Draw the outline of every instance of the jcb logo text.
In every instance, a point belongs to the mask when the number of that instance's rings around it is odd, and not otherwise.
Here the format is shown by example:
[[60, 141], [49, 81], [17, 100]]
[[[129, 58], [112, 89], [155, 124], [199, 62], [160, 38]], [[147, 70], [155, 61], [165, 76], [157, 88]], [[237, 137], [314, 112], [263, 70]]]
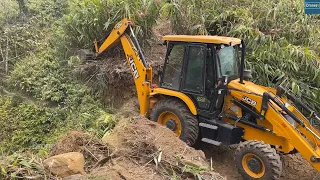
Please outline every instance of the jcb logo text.
[[139, 74], [135, 63], [133, 58], [131, 57], [133, 56], [129, 56], [129, 61], [131, 69], [133, 73], [133, 75], [135, 79], [139, 78]]
[[257, 102], [245, 96], [243, 96], [242, 100], [253, 106], [256, 106]]

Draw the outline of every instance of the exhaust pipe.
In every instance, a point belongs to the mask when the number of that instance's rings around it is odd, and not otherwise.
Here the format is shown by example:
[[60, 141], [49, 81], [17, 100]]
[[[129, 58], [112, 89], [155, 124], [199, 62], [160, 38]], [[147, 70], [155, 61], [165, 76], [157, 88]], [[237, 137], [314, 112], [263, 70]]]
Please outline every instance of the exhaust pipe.
[[240, 83], [243, 84], [244, 77], [244, 73], [245, 61], [244, 62], [245, 54], [245, 44], [243, 40], [241, 40], [241, 51], [242, 49], [241, 53], [241, 57], [240, 70]]

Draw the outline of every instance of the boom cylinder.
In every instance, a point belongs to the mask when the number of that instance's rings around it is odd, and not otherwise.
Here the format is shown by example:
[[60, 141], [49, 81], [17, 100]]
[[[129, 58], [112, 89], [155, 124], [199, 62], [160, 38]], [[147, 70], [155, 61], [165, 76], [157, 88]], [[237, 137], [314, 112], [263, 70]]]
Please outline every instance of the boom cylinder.
[[146, 60], [143, 53], [142, 54], [142, 50], [139, 43], [138, 42], [138, 41], [135, 35], [131, 26], [130, 24], [129, 27], [129, 28], [133, 38], [133, 41], [135, 45], [138, 50], [139, 55], [141, 60], [142, 60], [142, 62], [146, 69], [148, 66]]

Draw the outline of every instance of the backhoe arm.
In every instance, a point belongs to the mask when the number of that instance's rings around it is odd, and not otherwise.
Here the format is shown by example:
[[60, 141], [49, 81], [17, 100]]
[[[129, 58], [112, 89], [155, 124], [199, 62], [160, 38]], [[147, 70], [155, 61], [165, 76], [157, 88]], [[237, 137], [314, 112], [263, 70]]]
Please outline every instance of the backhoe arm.
[[[124, 50], [127, 62], [131, 70], [134, 79], [139, 101], [140, 107], [140, 114], [145, 116], [148, 112], [149, 107], [149, 101], [150, 85], [152, 82], [152, 68], [147, 63], [143, 54], [140, 46], [132, 29], [133, 23], [129, 20], [125, 18], [116, 24], [110, 34], [100, 47], [98, 47], [97, 42], [94, 43], [96, 51], [96, 56], [98, 56], [102, 53], [107, 50], [111, 47], [121, 41], [122, 46]], [[130, 38], [129, 34], [131, 34], [133, 38], [133, 42]]]

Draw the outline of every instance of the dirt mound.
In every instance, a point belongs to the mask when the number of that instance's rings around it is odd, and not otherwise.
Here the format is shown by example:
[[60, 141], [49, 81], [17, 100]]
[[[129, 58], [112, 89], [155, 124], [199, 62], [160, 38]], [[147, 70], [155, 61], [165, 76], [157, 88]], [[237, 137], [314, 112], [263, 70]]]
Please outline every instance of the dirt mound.
[[[137, 113], [133, 104], [135, 100], [133, 97], [129, 102], [120, 109], [120, 115], [122, 119], [112, 131], [103, 138], [103, 142], [95, 138], [89, 134], [77, 131], [72, 131], [62, 138], [52, 149], [52, 155], [75, 151], [82, 152], [85, 156], [86, 162], [85, 169], [89, 174], [83, 179], [103, 179], [107, 178], [112, 179], [168, 179], [172, 178], [183, 179], [193, 179], [197, 176], [201, 176], [201, 179], [232, 179], [242, 179], [234, 164], [234, 152], [238, 145], [217, 147], [204, 144], [201, 145], [202, 151], [191, 148], [184, 143], [173, 133], [169, 129], [160, 126], [142, 117], [130, 118]], [[293, 180], [298, 178], [302, 180], [313, 179], [315, 180], [320, 179], [319, 173], [298, 153], [293, 155], [280, 155], [283, 162], [283, 172], [280, 179], [285, 180]], [[212, 159], [212, 164], [210, 168], [210, 159]]]
[[[202, 163], [205, 163], [205, 157], [202, 151], [198, 151], [188, 146], [183, 142], [173, 133], [168, 129], [164, 127], [158, 125], [151, 121], [144, 118], [133, 119], [131, 123], [123, 122], [116, 127], [111, 134], [103, 139], [106, 143], [112, 146], [117, 154], [125, 154], [131, 157], [138, 158], [139, 161], [142, 161], [151, 156], [156, 155], [150, 153], [163, 153], [163, 157], [171, 163], [178, 157], [181, 155], [181, 158], [187, 160], [196, 160]], [[137, 156], [142, 155], [143, 157]]]
[[299, 177], [300, 180], [320, 180], [320, 174], [308, 163], [306, 159], [303, 158], [301, 154], [297, 153], [298, 154], [285, 155], [281, 156], [283, 163], [283, 169], [282, 178], [283, 180], [288, 179], [293, 179], [291, 180], [298, 179], [297, 177]]
[[51, 156], [56, 155], [64, 153], [73, 152], [82, 152], [85, 158], [85, 171], [88, 172], [104, 163], [110, 159], [113, 155], [107, 146], [100, 140], [89, 134], [77, 131], [70, 131], [70, 132], [59, 140], [54, 146], [51, 150]]
[[146, 119], [138, 116], [139, 117], [122, 119], [112, 131], [103, 137], [103, 142], [89, 134], [77, 131], [72, 131], [60, 139], [52, 149], [51, 155], [55, 155], [70, 152], [82, 152], [85, 157], [85, 169], [88, 174], [81, 179], [124, 179], [128, 180], [132, 179], [168, 179], [172, 178], [177, 179], [225, 179], [214, 171], [210, 171], [211, 168], [202, 151], [196, 150], [188, 146], [183, 142], [170, 130]]
[[91, 87], [95, 94], [100, 96], [105, 104], [107, 104], [112, 107], [118, 107], [124, 102], [128, 99], [135, 95], [134, 88], [134, 82], [128, 65], [126, 63], [124, 55], [123, 57], [123, 52], [119, 52], [122, 54], [116, 57], [107, 57], [103, 56], [103, 59], [91, 61], [77, 66], [73, 71], [76, 76], [81, 78], [87, 85]]
[[220, 175], [214, 172], [210, 172], [210, 168], [202, 151], [198, 151], [188, 146], [183, 142], [172, 132], [167, 128], [159, 126], [153, 122], [141, 117], [131, 119], [131, 122], [125, 121], [121, 121], [111, 133], [103, 138], [103, 140], [112, 151], [118, 158], [110, 160], [103, 168], [102, 166], [103, 171], [99, 170], [91, 172], [91, 176], [110, 176], [111, 173], [119, 178], [132, 179], [169, 179], [173, 177], [188, 179], [192, 179], [198, 176], [204, 179], [224, 179]]

